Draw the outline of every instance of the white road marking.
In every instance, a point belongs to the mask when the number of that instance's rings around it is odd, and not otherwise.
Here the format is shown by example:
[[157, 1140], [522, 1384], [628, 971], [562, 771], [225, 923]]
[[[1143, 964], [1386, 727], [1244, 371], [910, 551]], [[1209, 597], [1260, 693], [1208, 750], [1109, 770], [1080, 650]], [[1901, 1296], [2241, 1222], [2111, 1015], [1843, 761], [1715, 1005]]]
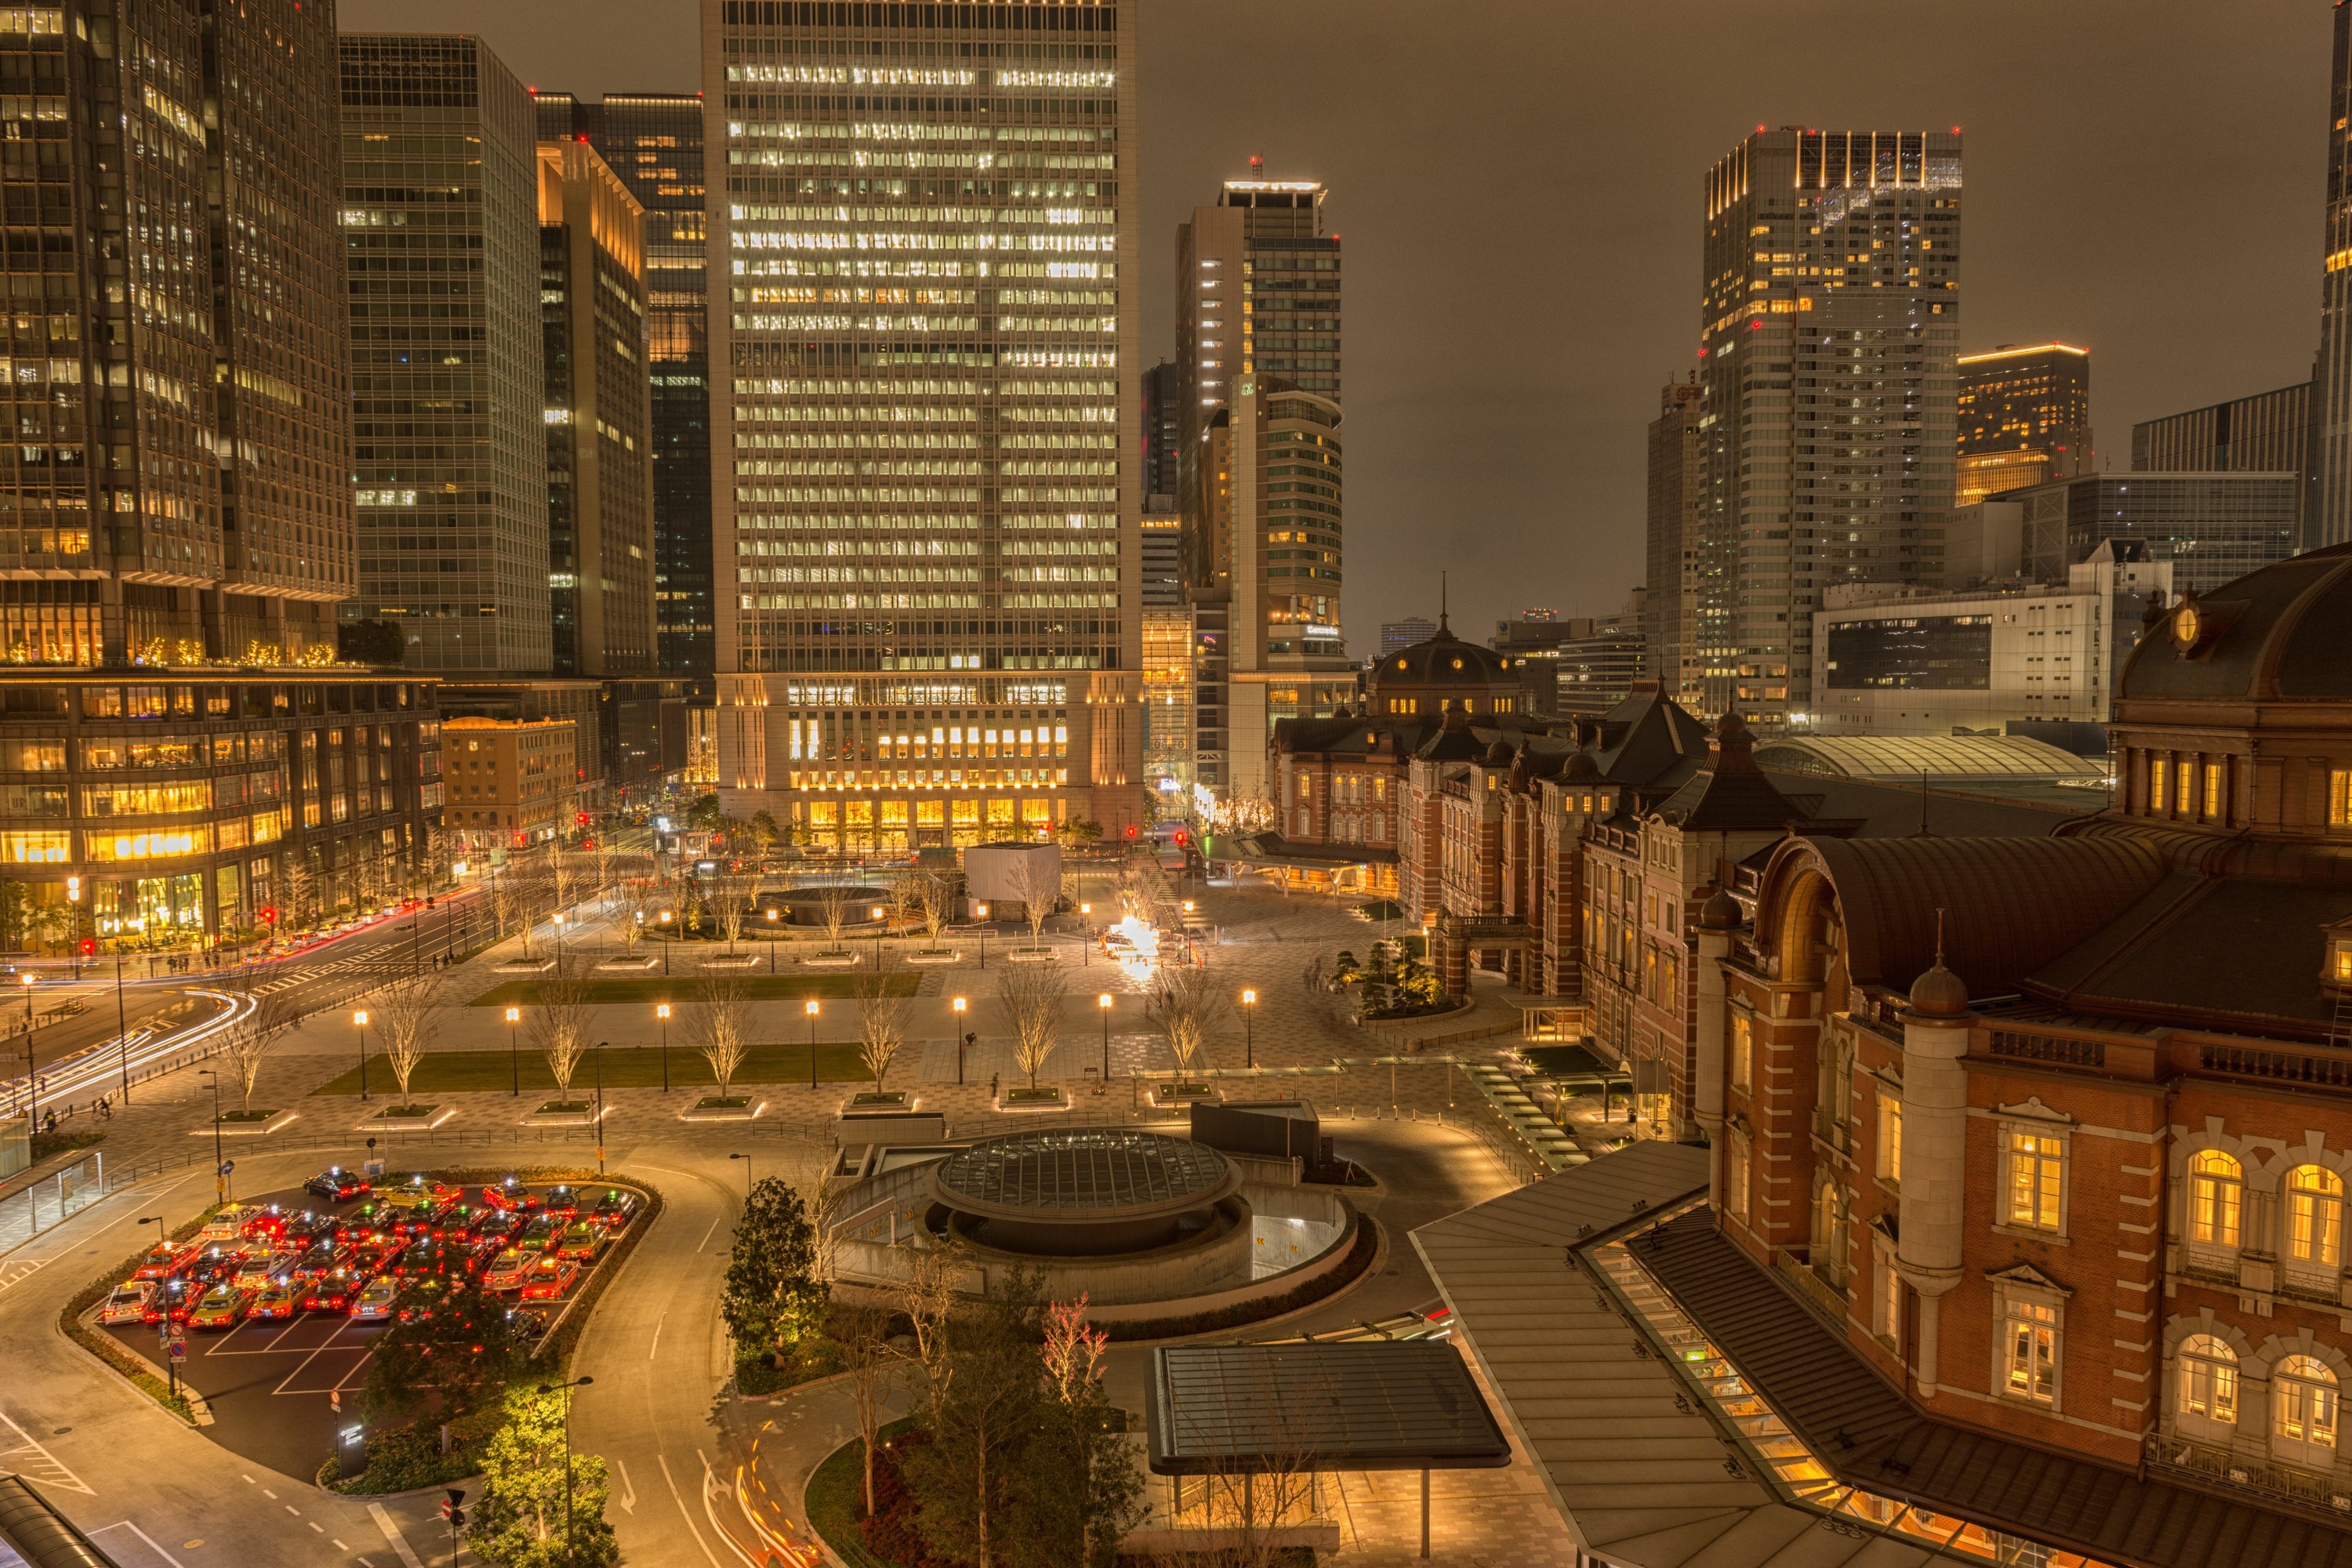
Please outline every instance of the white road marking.
[[713, 1221], [695, 1250], [698, 1253], [706, 1247], [718, 1225], [725, 1215], [714, 1216]]
[[[0, 1411], [0, 1426], [6, 1429], [0, 1433], [0, 1468], [18, 1471], [45, 1485], [78, 1491], [86, 1496], [95, 1496], [92, 1489], [14, 1420]], [[27, 1463], [26, 1457], [29, 1455], [37, 1462]], [[8, 1441], [12, 1433], [15, 1442]]]
[[323, 1533], [322, 1528], [314, 1521], [307, 1521], [310, 1529], [317, 1532]]
[[628, 1476], [624, 1461], [616, 1457], [612, 1461], [613, 1468], [618, 1472], [625, 1493], [617, 1504], [626, 1512], [633, 1514], [636, 1499], [633, 1484]]
[[340, 1551], [350, 1551], [347, 1545], [339, 1539], [330, 1538], [332, 1544]]
[[46, 1264], [47, 1258], [22, 1260], [11, 1263], [0, 1271], [0, 1289], [7, 1289], [36, 1272]]
[[707, 1455], [698, 1452], [704, 1469], [702, 1500], [706, 1515], [715, 1532], [732, 1553], [748, 1568], [761, 1568], [761, 1564], [743, 1551], [730, 1533], [720, 1525], [711, 1500], [713, 1491], [728, 1496], [725, 1486], [718, 1479]]
[[658, 1316], [656, 1328], [652, 1334], [649, 1343], [648, 1361], [653, 1361], [657, 1351], [658, 1341], [662, 1326], [666, 1320], [666, 1312]]
[[407, 1568], [423, 1568], [422, 1563], [404, 1539], [396, 1523], [381, 1503], [371, 1502], [367, 1505], [370, 1514]]
[[277, 1494], [272, 1490], [267, 1488], [262, 1488], [261, 1489], [264, 1496], [269, 1498], [273, 1500], [277, 1500]]
[[695, 1526], [693, 1520], [667, 1465], [666, 1455], [657, 1455], [657, 1459], [674, 1500], [689, 1531], [712, 1568], [723, 1568], [717, 1556], [713, 1554]]
[[185, 1568], [182, 1564], [150, 1536], [134, 1523], [125, 1520], [89, 1532], [94, 1537], [114, 1529], [128, 1530], [148, 1546], [160, 1558], [173, 1568]]

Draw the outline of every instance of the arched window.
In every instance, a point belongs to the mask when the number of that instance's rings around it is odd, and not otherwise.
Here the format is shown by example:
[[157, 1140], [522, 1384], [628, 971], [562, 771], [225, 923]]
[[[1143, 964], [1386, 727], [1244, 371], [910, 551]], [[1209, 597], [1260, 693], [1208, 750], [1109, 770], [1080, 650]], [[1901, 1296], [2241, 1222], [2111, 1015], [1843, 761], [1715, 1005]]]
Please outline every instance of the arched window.
[[2196, 1153], [2189, 1164], [2189, 1239], [2194, 1243], [2233, 1250], [2241, 1245], [2242, 1173], [2239, 1161], [2223, 1152], [2210, 1150]]
[[1846, 1255], [1848, 1247], [1846, 1194], [1843, 1184], [1832, 1176], [1823, 1181], [1816, 1195], [1811, 1259], [1816, 1274], [1832, 1284], [1843, 1286], [1846, 1279]]
[[2273, 1374], [2273, 1434], [2285, 1447], [2285, 1457], [2324, 1464], [2333, 1463], [2338, 1416], [2338, 1390], [2336, 1373], [2314, 1357], [2295, 1355], [2284, 1358]]
[[2305, 1272], [2334, 1271], [2340, 1264], [2344, 1183], [2337, 1174], [2319, 1165], [2304, 1165], [2293, 1169], [2287, 1176], [2286, 1256], [2291, 1263], [2304, 1265]]
[[2184, 1340], [2179, 1348], [2179, 1415], [2216, 1423], [2234, 1424], [2237, 1417], [2238, 1367], [2235, 1353], [2226, 1342], [2211, 1335], [2199, 1334]]

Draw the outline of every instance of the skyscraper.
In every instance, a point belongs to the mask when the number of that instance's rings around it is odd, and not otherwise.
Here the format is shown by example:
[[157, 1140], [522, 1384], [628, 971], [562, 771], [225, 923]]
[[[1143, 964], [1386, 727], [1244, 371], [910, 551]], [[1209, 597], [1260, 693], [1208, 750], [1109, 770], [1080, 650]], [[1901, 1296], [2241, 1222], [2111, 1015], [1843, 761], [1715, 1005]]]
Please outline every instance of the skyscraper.
[[652, 523], [650, 409], [645, 357], [646, 306], [643, 209], [586, 141], [565, 139], [539, 144], [540, 297], [544, 339], [552, 674], [593, 677], [649, 675], [655, 665], [654, 542]]
[[1940, 573], [1938, 516], [1951, 506], [1954, 428], [1951, 404], [1958, 331], [1961, 145], [1959, 135], [1919, 132], [1831, 132], [1789, 128], [1750, 135], [1706, 176], [1701, 424], [1710, 516], [1704, 525], [1738, 553], [1738, 570], [1722, 587], [1734, 649], [1733, 701], [1749, 723], [1777, 728], [1808, 709], [1812, 614], [1824, 586], [1846, 581], [1935, 581]]
[[2333, 40], [2327, 139], [2327, 180], [2323, 254], [2321, 331], [2313, 386], [2313, 497], [2303, 521], [2302, 548], [2307, 550], [2352, 541], [2352, 0], [2336, 0], [2333, 9]]
[[391, 621], [402, 630], [410, 668], [460, 672], [546, 672], [552, 663], [543, 351], [539, 295], [538, 171], [533, 109], [521, 85], [478, 37], [346, 34], [341, 38], [344, 206], [356, 444], [352, 469], [360, 514], [359, 599], [345, 613]]
[[958, 844], [1087, 818], [1114, 832], [1144, 817], [1137, 622], [1128, 603], [1140, 563], [1136, 234], [1136, 7], [1075, 0], [1021, 5], [873, 5], [704, 0], [705, 143], [726, 179], [709, 182], [709, 238], [726, 277], [712, 424], [719, 553], [729, 579], [719, 620], [720, 794], [732, 812], [769, 809], [822, 842], [856, 848]]
[[[0, 485], [10, 516], [0, 534], [0, 658], [25, 663], [194, 663], [242, 657], [257, 645], [283, 656], [333, 640], [332, 606], [353, 584], [347, 374], [336, 237], [332, 19], [274, 0], [219, 19], [194, 0], [168, 0], [122, 16], [75, 7], [8, 12], [0, 26], [0, 76], [23, 106], [9, 122], [7, 284], [16, 303], [10, 444], [0, 455]], [[150, 151], [120, 160], [105, 145]], [[123, 88], [134, 58], [140, 84]]]
[[1171, 506], [1178, 492], [1178, 456], [1181, 439], [1181, 405], [1185, 382], [1177, 365], [1164, 361], [1143, 374], [1143, 481], [1146, 497], [1167, 497]]
[[658, 674], [691, 679], [707, 696], [715, 666], [710, 466], [702, 100], [698, 94], [615, 93], [590, 104], [562, 92], [538, 92], [539, 134], [545, 140], [584, 135], [645, 210], [645, 252], [650, 380]]
[[2003, 490], [2091, 472], [2095, 468], [2090, 412], [2090, 361], [2086, 350], [2054, 342], [2020, 348], [2011, 344], [1958, 359], [1957, 451], [1953, 505], [1966, 506]]
[[1265, 739], [1279, 718], [1328, 716], [1353, 702], [1355, 680], [1341, 639], [1340, 246], [1322, 224], [1326, 188], [1318, 182], [1227, 181], [1215, 205], [1199, 207], [1178, 233], [1179, 509], [1184, 519], [1186, 591], [1197, 605], [1223, 606], [1223, 691], [1202, 694], [1197, 781], [1219, 793], [1254, 798], [1264, 791]]
[[1710, 719], [1726, 710], [1730, 700], [1729, 599], [1724, 591], [1736, 557], [1708, 528], [1722, 521], [1724, 513], [1706, 505], [1706, 468], [1701, 423], [1704, 392], [1696, 377], [1668, 384], [1661, 392], [1661, 412], [1648, 428], [1647, 530], [1647, 664], [1668, 695], [1690, 711]]

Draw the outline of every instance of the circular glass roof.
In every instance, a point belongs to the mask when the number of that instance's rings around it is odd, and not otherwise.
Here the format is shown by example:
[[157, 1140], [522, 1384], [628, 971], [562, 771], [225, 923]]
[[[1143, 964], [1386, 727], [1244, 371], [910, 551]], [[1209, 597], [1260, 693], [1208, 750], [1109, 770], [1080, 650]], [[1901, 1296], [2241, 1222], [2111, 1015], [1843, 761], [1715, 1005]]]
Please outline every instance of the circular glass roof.
[[1188, 1140], [1125, 1129], [1069, 1129], [1026, 1131], [985, 1140], [947, 1157], [935, 1172], [935, 1187], [942, 1202], [975, 1212], [1041, 1219], [1082, 1219], [1192, 1206], [1224, 1195], [1234, 1182], [1232, 1168], [1218, 1152]]

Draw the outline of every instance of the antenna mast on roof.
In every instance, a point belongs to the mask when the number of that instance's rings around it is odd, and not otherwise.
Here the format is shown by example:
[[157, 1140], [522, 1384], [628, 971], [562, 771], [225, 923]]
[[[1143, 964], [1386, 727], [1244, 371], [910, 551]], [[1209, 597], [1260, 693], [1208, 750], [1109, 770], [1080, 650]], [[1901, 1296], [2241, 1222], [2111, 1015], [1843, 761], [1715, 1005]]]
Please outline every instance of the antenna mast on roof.
[[1448, 609], [1448, 573], [1441, 571], [1441, 616], [1439, 628], [1441, 633], [1449, 630], [1447, 622]]

